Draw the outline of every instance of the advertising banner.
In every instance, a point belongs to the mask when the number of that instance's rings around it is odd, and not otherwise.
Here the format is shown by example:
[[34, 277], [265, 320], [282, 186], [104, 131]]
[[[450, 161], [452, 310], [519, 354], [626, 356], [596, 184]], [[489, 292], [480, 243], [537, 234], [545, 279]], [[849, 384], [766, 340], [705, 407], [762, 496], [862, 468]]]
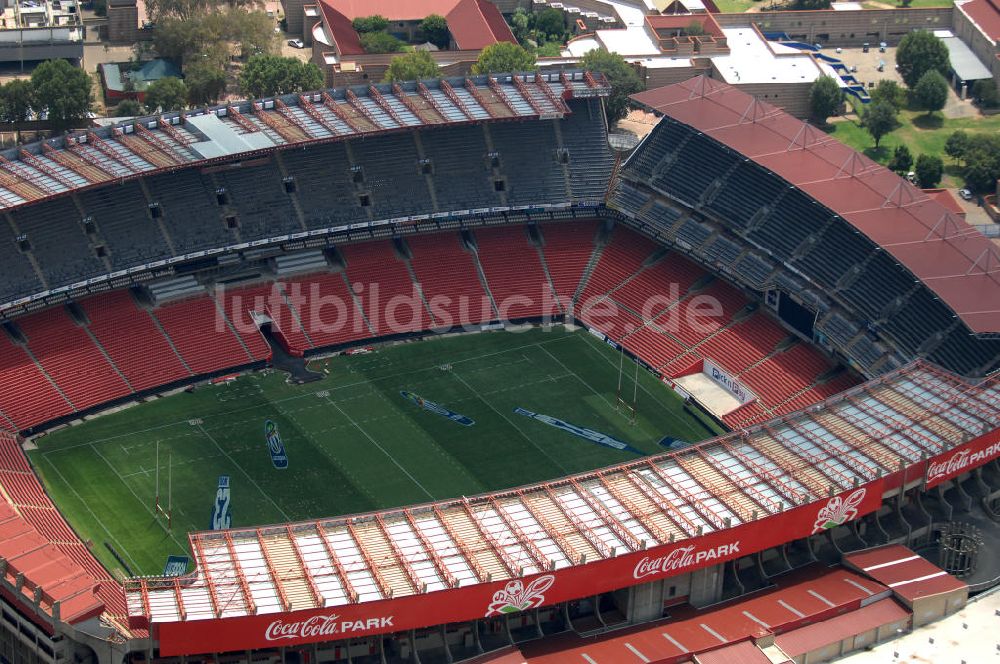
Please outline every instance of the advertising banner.
[[925, 478], [927, 488], [932, 488], [965, 472], [1000, 457], [1000, 429], [995, 429], [966, 443], [928, 459]]
[[756, 395], [739, 382], [736, 378], [720, 367], [710, 359], [705, 358], [703, 362], [703, 372], [717, 384], [734, 396], [741, 404], [745, 404], [756, 399]]
[[375, 635], [514, 613], [689, 572], [737, 558], [841, 525], [878, 509], [883, 491], [881, 478], [860, 487], [753, 522], [629, 554], [521, 578], [378, 601], [299, 611], [228, 618], [157, 623], [152, 626], [163, 657], [307, 644], [326, 641]]

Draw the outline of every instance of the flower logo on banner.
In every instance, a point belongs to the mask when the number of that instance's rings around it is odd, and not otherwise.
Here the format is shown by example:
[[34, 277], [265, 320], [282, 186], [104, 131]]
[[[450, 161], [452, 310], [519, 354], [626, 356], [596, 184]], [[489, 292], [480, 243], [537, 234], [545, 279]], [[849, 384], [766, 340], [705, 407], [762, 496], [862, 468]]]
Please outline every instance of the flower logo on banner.
[[839, 496], [832, 497], [824, 507], [819, 510], [812, 534], [837, 527], [857, 517], [858, 513], [857, 508], [863, 500], [866, 494], [866, 488], [860, 488], [850, 493], [844, 500]]
[[545, 599], [543, 593], [554, 584], [556, 578], [552, 575], [546, 575], [537, 578], [525, 587], [521, 580], [513, 580], [507, 583], [504, 589], [496, 591], [486, 613], [487, 617], [519, 612], [537, 607], [544, 603]]

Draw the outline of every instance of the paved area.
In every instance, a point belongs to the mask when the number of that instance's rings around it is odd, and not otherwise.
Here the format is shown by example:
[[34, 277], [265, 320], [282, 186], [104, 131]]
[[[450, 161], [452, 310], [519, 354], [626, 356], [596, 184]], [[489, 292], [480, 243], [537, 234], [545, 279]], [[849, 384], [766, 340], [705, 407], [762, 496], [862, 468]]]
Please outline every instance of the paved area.
[[981, 597], [956, 614], [868, 650], [837, 660], [841, 664], [987, 664], [991, 662], [1000, 662], [1000, 590], [995, 590]]

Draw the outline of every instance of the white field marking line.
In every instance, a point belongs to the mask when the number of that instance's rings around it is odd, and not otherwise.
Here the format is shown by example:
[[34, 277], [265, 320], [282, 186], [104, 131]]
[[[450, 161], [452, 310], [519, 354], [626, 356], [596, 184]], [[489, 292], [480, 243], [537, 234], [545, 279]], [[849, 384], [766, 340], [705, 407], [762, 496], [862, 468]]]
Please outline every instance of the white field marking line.
[[554, 355], [546, 348], [539, 346], [540, 351], [541, 350], [563, 368], [570, 375], [574, 377], [595, 395], [607, 403], [610, 408], [615, 409], [615, 407], [604, 395], [600, 393], [574, 371]]
[[497, 409], [488, 401], [470, 384], [456, 372], [452, 371], [451, 374], [477, 396], [481, 402], [485, 404], [492, 410], [506, 421], [526, 440], [542, 453], [542, 455], [551, 461], [565, 474], [569, 474], [569, 471], [557, 460], [550, 455], [529, 436], [512, 420], [508, 416]]
[[432, 501], [436, 498], [404, 467], [391, 455], [363, 428], [357, 423], [335, 402], [328, 397], [324, 398], [353, 425], [395, 465], [428, 496]]
[[222, 455], [226, 457], [253, 485], [278, 511], [287, 522], [291, 520], [281, 507], [272, 499], [246, 471], [236, 460], [232, 458], [206, 430], [200, 424], [196, 426], [202, 433], [206, 437], [212, 442]]
[[[672, 418], [678, 422], [683, 422], [686, 430], [690, 432], [695, 432], [702, 436], [704, 435], [689, 422], [685, 419], [681, 418]], [[655, 403], [660, 404], [660, 400], [639, 381], [639, 389], [656, 402]], [[599, 348], [594, 346], [588, 339], [591, 335], [586, 333], [580, 336], [583, 340], [583, 342], [596, 350]], [[610, 365], [614, 366], [613, 361], [606, 357], [598, 350], [597, 354]], [[564, 337], [552, 340], [549, 343], [567, 338], [577, 338], [575, 334], [574, 336]]]
[[[359, 481], [353, 472], [327, 450], [316, 437], [317, 431], [313, 431], [306, 427], [302, 427], [298, 419], [276, 407], [277, 411], [284, 415], [294, 422], [299, 424], [303, 436], [310, 440], [324, 457], [326, 458], [347, 478], [354, 481], [354, 488], [356, 488], [371, 500], [372, 505], [378, 506], [380, 503], [379, 499], [372, 493], [365, 483]], [[346, 428], [351, 426], [348, 424], [339, 427]]]
[[63, 482], [73, 493], [94, 519], [117, 546], [119, 551], [129, 558], [136, 570], [141, 568], [132, 557], [127, 549], [121, 545], [121, 544], [108, 529], [101, 519], [94, 513], [89, 504], [77, 491], [73, 485], [69, 482], [56, 465], [47, 459], [45, 459], [52, 468], [59, 476]]
[[[62, 446], [42, 453], [44, 454], [104, 443], [122, 438], [146, 433], [179, 425], [187, 425], [190, 418], [184, 420], [158, 425], [140, 430], [128, 432], [104, 438], [72, 445]], [[440, 363], [427, 367], [375, 377], [338, 386], [322, 388], [327, 391], [337, 391], [375, 383], [382, 381], [434, 370], [439, 370]], [[559, 341], [574, 335], [566, 335], [549, 340], [541, 341], [453, 361], [451, 365], [469, 362]], [[203, 418], [217, 418], [241, 412], [256, 410], [260, 408], [259, 403], [231, 410], [203, 415]], [[277, 404], [315, 396], [317, 392], [307, 392], [269, 401], [268, 404]]]
[[184, 549], [185, 545], [178, 541], [174, 534], [161, 523], [157, 517], [156, 513], [141, 499], [135, 491], [125, 480], [116, 468], [110, 462], [95, 446], [91, 446], [95, 454], [105, 462], [119, 480], [143, 507], [153, 518], [156, 523], [163, 529], [178, 546]]

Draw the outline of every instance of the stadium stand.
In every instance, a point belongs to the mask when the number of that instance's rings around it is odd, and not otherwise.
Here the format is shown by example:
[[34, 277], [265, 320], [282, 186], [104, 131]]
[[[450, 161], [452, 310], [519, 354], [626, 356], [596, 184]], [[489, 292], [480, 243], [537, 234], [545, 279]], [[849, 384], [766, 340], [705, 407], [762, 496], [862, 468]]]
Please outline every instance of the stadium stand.
[[[385, 336], [398, 332], [415, 332], [430, 327], [429, 314], [423, 306], [415, 307], [393, 306], [392, 302], [412, 301], [415, 296], [415, 287], [405, 262], [398, 258], [390, 241], [383, 241], [340, 246], [340, 251], [346, 262], [346, 275], [363, 308], [365, 316], [377, 336]], [[371, 287], [378, 284], [378, 298]]]
[[79, 203], [86, 212], [86, 219], [90, 219], [96, 227], [97, 235], [107, 244], [112, 267], [125, 268], [159, 259], [171, 252], [164, 239], [142, 190], [137, 182], [125, 182], [118, 185], [79, 192]]
[[97, 346], [85, 330], [75, 323], [63, 307], [56, 307], [18, 320], [18, 325], [27, 340], [27, 346], [35, 359], [77, 410], [86, 410], [91, 407], [129, 394], [132, 390], [119, 371], [109, 361], [104, 351]]
[[411, 261], [415, 277], [435, 319], [435, 325], [449, 327], [488, 322], [495, 319], [497, 315], [490, 295], [485, 291], [477, 273], [476, 258], [463, 244], [458, 234], [443, 234], [438, 236], [411, 236], [406, 239], [412, 253]]
[[[82, 222], [84, 216], [69, 198], [57, 198], [37, 205], [19, 209], [11, 213], [8, 218], [19, 234], [26, 236], [31, 248], [31, 253], [42, 267], [50, 286], [66, 284], [76, 280], [81, 276], [89, 276], [109, 271], [95, 253], [84, 230]], [[3, 248], [5, 252], [16, 250], [16, 243]]]
[[486, 227], [474, 231], [478, 250], [477, 255], [491, 292], [499, 308], [498, 313], [501, 319], [515, 320], [559, 313], [558, 309], [548, 305], [555, 300], [548, 278], [543, 270], [536, 248], [531, 244], [525, 227]]
[[558, 224], [544, 224], [540, 226], [542, 236], [545, 241], [543, 254], [546, 266], [556, 292], [561, 301], [568, 302], [573, 299], [580, 284], [583, 274], [595, 252], [594, 240], [598, 229], [598, 222], [584, 222], [579, 224], [570, 225]]
[[148, 312], [140, 308], [126, 289], [87, 298], [81, 301], [80, 305], [89, 319], [88, 328], [135, 391], [139, 392], [189, 377], [191, 374], [149, 317]]
[[[315, 347], [334, 346], [371, 337], [372, 333], [351, 295], [342, 273], [327, 273], [314, 274], [289, 280], [285, 284], [285, 293], [299, 293], [294, 300], [302, 304], [296, 308], [296, 314], [305, 332], [301, 344], [307, 334], [310, 341]], [[295, 350], [304, 351], [310, 346], [301, 346]]]
[[230, 368], [249, 364], [255, 360], [234, 332], [228, 319], [223, 317], [214, 300], [207, 295], [195, 298], [168, 303], [150, 312], [152, 316], [162, 328], [187, 365], [196, 374], [206, 374]]
[[55, 387], [39, 366], [27, 353], [23, 346], [15, 344], [5, 335], [0, 335], [0, 410], [20, 429], [25, 429], [47, 421], [55, 419], [73, 412], [73, 407]]

